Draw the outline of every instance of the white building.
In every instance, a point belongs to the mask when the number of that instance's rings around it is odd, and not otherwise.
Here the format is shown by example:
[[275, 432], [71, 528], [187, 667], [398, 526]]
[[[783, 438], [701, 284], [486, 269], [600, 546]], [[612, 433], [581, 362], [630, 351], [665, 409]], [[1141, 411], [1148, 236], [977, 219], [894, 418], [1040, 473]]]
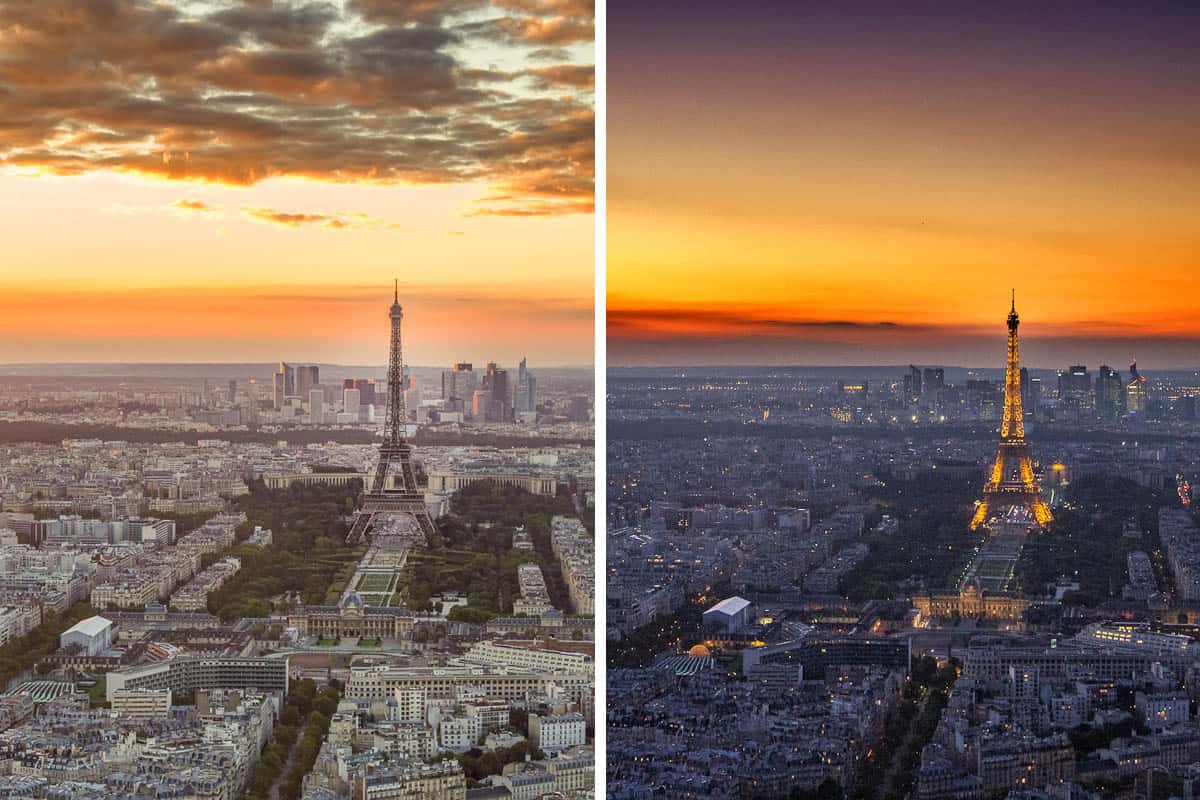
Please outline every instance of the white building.
[[495, 777], [494, 782], [509, 789], [511, 796], [511, 800], [535, 800], [554, 791], [556, 782], [554, 775], [544, 770], [528, 770]]
[[706, 629], [714, 629], [727, 633], [737, 633], [750, 624], [752, 606], [748, 600], [735, 596], [723, 600], [704, 612], [703, 617], [703, 624]]
[[5, 645], [11, 640], [25, 635], [42, 623], [41, 607], [34, 605], [0, 606], [0, 645]]
[[324, 389], [311, 389], [309, 392], [309, 402], [310, 422], [315, 425], [324, 423]]
[[113, 622], [99, 615], [90, 617], [79, 622], [60, 635], [60, 647], [64, 648], [74, 645], [80, 647], [84, 653], [90, 656], [98, 655], [112, 646]]
[[164, 719], [169, 716], [173, 693], [168, 689], [119, 689], [112, 694], [111, 708], [118, 716], [141, 720], [156, 719]]
[[387, 703], [386, 718], [391, 721], [406, 722], [418, 721], [422, 722], [426, 721], [427, 691], [423, 688], [409, 688], [405, 689], [397, 688], [393, 694], [393, 698]]
[[401, 763], [380, 771], [362, 771], [355, 777], [352, 793], [354, 797], [364, 800], [466, 800], [466, 782], [461, 765], [455, 760], [449, 759], [436, 764], [412, 763]]
[[439, 744], [442, 749], [457, 752], [465, 752], [475, 746], [481, 738], [481, 721], [479, 717], [467, 716], [460, 717], [449, 717], [441, 719], [438, 725], [438, 734]]
[[1188, 696], [1182, 693], [1148, 694], [1137, 692], [1135, 696], [1135, 705], [1139, 718], [1153, 732], [1161, 731], [1189, 721], [1190, 714]]
[[586, 720], [582, 714], [574, 712], [564, 714], [544, 716], [529, 714], [529, 732], [531, 744], [546, 753], [553, 754], [569, 748], [586, 744]]
[[502, 643], [490, 639], [476, 643], [463, 658], [470, 662], [492, 666], [513, 668], [535, 672], [586, 672], [592, 669], [592, 657], [586, 653], [562, 649], [556, 649], [549, 645], [540, 645], [522, 646]]

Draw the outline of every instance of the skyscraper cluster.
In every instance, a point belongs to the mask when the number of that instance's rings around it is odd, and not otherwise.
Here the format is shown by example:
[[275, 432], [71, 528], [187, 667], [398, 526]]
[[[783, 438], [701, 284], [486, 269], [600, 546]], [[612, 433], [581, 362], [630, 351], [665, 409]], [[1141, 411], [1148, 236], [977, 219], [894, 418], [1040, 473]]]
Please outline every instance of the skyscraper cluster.
[[1071, 416], [1081, 418], [1093, 415], [1103, 421], [1115, 421], [1125, 416], [1136, 417], [1146, 413], [1149, 397], [1146, 377], [1139, 372], [1135, 360], [1129, 365], [1129, 378], [1123, 378], [1119, 371], [1105, 364], [1100, 365], [1094, 383], [1090, 372], [1085, 365], [1074, 365], [1058, 373], [1059, 406]]
[[537, 401], [537, 379], [527, 367], [524, 357], [519, 364], [515, 386], [508, 370], [500, 367], [496, 362], [488, 362], [483, 373], [478, 375], [470, 362], [458, 362], [442, 372], [442, 388], [443, 416], [461, 414], [463, 419], [471, 418], [493, 422], [511, 422], [536, 413]]
[[315, 365], [305, 365], [295, 366], [281, 361], [277, 370], [274, 375], [273, 394], [273, 405], [276, 410], [283, 408], [291, 398], [300, 398], [306, 401], [311, 398], [314, 389], [323, 389], [320, 383], [319, 367]]

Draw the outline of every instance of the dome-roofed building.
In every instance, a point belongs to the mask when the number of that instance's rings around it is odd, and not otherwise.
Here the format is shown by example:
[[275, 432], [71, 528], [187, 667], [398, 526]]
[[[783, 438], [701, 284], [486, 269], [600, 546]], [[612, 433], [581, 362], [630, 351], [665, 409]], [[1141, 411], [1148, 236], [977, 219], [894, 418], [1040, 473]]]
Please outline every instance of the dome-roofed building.
[[706, 658], [711, 656], [711, 652], [709, 648], [703, 644], [696, 644], [689, 649], [688, 654], [689, 657], [693, 657]]
[[296, 628], [302, 636], [313, 636], [335, 638], [400, 638], [416, 625], [416, 615], [411, 610], [401, 607], [369, 606], [357, 591], [349, 591], [333, 606], [298, 606], [288, 614], [288, 626]]

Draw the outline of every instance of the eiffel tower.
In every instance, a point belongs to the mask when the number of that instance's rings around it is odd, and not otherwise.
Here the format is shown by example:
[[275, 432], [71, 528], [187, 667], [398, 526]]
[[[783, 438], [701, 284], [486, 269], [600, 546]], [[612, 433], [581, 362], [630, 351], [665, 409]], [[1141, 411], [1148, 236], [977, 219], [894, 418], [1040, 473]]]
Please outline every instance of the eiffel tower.
[[[372, 526], [379, 515], [406, 514], [414, 518], [421, 530], [428, 536], [435, 528], [417, 484], [411, 456], [412, 448], [405, 435], [406, 411], [403, 381], [403, 363], [401, 337], [402, 308], [398, 300], [398, 283], [397, 279], [393, 304], [390, 309], [391, 333], [388, 378], [388, 394], [385, 421], [385, 438], [380, 447], [379, 459], [370, 490], [365, 493], [362, 505], [346, 539], [349, 545], [357, 544]], [[389, 475], [394, 476], [389, 486]]]
[[1047, 505], [1041, 500], [1039, 487], [1034, 478], [1032, 462], [1024, 434], [1017, 332], [1019, 320], [1015, 307], [1015, 289], [1011, 309], [1007, 319], [1008, 339], [1004, 409], [998, 451], [989, 479], [983, 489], [983, 498], [977, 507], [969, 526], [973, 530], [995, 519], [1029, 518], [1040, 527], [1051, 521], [1052, 515]]

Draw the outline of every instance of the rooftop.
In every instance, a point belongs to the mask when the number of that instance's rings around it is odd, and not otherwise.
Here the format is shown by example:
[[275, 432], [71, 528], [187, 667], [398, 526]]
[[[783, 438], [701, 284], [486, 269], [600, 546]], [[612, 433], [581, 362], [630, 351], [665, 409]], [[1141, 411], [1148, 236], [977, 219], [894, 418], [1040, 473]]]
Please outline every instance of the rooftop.
[[112, 625], [111, 621], [101, 616], [97, 615], [83, 620], [77, 623], [62, 634], [79, 633], [89, 636], [95, 636], [100, 634]]
[[704, 613], [718, 612], [730, 615], [738, 614], [751, 605], [750, 601], [740, 597], [734, 596], [720, 601]]

